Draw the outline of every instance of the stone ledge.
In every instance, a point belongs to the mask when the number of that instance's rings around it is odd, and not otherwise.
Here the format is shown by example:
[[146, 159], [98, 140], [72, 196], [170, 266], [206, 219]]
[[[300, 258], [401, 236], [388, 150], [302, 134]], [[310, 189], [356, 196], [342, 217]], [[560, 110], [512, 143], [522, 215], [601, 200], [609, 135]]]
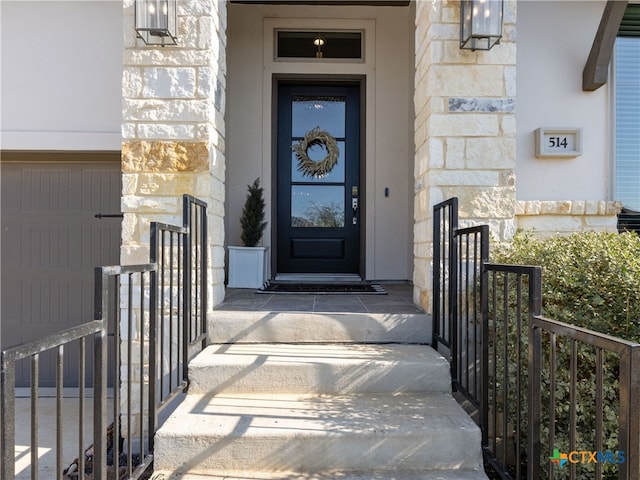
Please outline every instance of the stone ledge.
[[615, 201], [578, 201], [567, 200], [563, 201], [518, 201], [516, 205], [516, 216], [523, 216], [554, 215], [574, 215], [581, 216], [585, 215], [604, 216], [610, 216], [617, 215], [622, 210], [622, 203]]
[[594, 231], [617, 232], [617, 215], [621, 210], [621, 203], [614, 201], [518, 201], [516, 208], [517, 229], [532, 231], [536, 237], [544, 238], [559, 235], [566, 235], [579, 232]]

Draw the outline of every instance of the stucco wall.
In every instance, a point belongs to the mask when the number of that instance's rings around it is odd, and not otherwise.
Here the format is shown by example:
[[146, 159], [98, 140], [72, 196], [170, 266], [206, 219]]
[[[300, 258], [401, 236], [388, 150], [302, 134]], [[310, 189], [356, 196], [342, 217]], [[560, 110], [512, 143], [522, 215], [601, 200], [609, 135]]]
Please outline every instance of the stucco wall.
[[[412, 127], [413, 119], [413, 7], [380, 7], [376, 8], [242, 5], [230, 4], [229, 9], [228, 38], [227, 143], [227, 207], [225, 219], [228, 245], [240, 245], [240, 229], [238, 220], [246, 194], [246, 186], [259, 176], [263, 180], [269, 221], [263, 244], [269, 246], [271, 241], [272, 157], [272, 74], [349, 74], [366, 76], [366, 227], [366, 277], [370, 279], [411, 279], [412, 261], [411, 233], [413, 193], [409, 187], [413, 169]], [[327, 28], [346, 28], [360, 25], [375, 30], [375, 36], [367, 39], [366, 63], [324, 62], [274, 62], [270, 43], [272, 27], [285, 24], [290, 28], [307, 28], [314, 22]], [[389, 197], [384, 196], [385, 187], [389, 188]]]
[[0, 5], [2, 127], [2, 148], [28, 150], [119, 150], [121, 141], [120, 129], [122, 112], [121, 95], [123, 33], [122, 3], [113, 1], [3, 1]]
[[[610, 101], [610, 83], [593, 92], [582, 92], [582, 74], [606, 1], [518, 1], [517, 48], [517, 106], [516, 110], [517, 138], [516, 182], [518, 200], [609, 200], [611, 144]], [[540, 159], [535, 157], [534, 144], [534, 130], [540, 127], [578, 127], [583, 129], [583, 155], [573, 159]]]
[[[516, 218], [518, 228], [528, 230], [541, 237], [587, 230], [615, 231], [620, 204], [612, 201], [611, 176], [613, 166], [611, 80], [595, 92], [583, 92], [582, 87], [582, 75], [606, 2], [538, 1], [518, 3], [517, 107], [516, 112], [517, 136], [516, 187], [518, 203]], [[541, 127], [582, 128], [583, 154], [575, 158], [535, 158], [534, 130]]]

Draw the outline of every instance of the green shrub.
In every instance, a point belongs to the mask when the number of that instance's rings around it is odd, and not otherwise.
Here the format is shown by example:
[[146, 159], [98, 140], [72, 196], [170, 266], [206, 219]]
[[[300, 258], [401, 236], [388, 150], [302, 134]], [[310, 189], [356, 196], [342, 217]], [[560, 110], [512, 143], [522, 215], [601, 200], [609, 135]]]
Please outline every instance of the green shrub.
[[491, 262], [543, 266], [542, 292], [543, 315], [561, 321], [633, 341], [640, 341], [640, 236], [634, 233], [623, 234], [588, 232], [543, 240], [535, 239], [530, 234], [521, 232], [516, 235], [512, 244], [493, 248]]

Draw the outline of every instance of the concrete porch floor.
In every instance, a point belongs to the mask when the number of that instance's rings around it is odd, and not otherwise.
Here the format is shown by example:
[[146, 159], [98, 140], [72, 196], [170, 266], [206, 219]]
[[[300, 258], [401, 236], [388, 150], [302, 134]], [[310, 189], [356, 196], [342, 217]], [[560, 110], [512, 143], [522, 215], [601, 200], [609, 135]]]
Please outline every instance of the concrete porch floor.
[[381, 283], [387, 294], [385, 295], [367, 294], [282, 294], [258, 293], [253, 289], [226, 289], [224, 302], [215, 308], [218, 310], [233, 311], [266, 312], [294, 312], [317, 313], [362, 313], [393, 314], [424, 314], [423, 310], [413, 303], [413, 286], [407, 283]]

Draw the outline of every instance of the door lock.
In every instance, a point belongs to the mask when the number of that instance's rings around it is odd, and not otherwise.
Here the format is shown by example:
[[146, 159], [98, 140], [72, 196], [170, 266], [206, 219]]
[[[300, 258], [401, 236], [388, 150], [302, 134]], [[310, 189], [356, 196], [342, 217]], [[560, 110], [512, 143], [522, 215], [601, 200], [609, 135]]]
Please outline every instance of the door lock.
[[352, 203], [353, 217], [352, 221], [353, 225], [357, 225], [357, 220], [358, 202], [358, 198], [354, 198], [356, 197], [352, 198]]

